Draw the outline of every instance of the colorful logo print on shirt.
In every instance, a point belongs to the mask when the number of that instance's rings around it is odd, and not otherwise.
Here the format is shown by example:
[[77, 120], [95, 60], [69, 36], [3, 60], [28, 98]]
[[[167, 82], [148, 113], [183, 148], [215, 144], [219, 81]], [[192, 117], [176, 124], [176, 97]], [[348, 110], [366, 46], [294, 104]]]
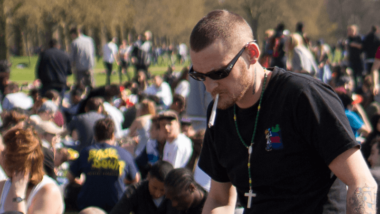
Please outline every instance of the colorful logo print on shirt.
[[278, 124], [274, 127], [272, 127], [266, 130], [265, 129], [265, 133], [267, 141], [266, 149], [267, 151], [271, 151], [272, 149], [277, 150], [283, 149], [283, 145], [281, 137], [281, 130], [279, 124]]

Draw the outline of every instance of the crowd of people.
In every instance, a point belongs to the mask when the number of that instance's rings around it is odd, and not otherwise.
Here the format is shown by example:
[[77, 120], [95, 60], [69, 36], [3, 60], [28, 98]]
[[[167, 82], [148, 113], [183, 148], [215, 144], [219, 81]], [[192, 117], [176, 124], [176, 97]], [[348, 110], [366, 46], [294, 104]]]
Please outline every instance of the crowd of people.
[[[4, 143], [1, 150], [3, 154], [1, 161], [0, 179], [7, 179], [0, 185], [4, 190], [1, 196], [0, 212], [15, 210], [32, 213], [61, 213], [65, 210], [86, 213], [106, 212], [111, 213], [160, 213], [201, 212], [211, 180], [197, 166], [205, 130], [201, 128], [194, 129], [190, 119], [186, 115], [186, 101], [190, 94], [190, 86], [187, 66], [180, 72], [174, 72], [170, 65], [165, 75], [151, 75], [148, 71], [148, 67], [137, 67], [136, 75], [124, 84], [110, 84], [109, 80], [112, 70], [112, 60], [119, 60], [117, 56], [105, 51], [109, 46], [111, 50], [117, 48], [114, 39], [104, 47], [105, 54], [111, 54], [108, 58], [104, 58], [108, 84], [95, 88], [93, 74], [94, 57], [92, 39], [81, 34], [77, 28], [72, 31], [72, 53], [67, 54], [60, 50], [56, 40], [51, 41], [48, 48], [40, 54], [36, 69], [36, 77], [40, 84], [26, 93], [17, 84], [6, 79], [3, 91], [1, 120]], [[74, 73], [76, 83], [67, 88], [67, 77]], [[10, 73], [10, 65], [4, 61], [1, 68], [3, 73]], [[172, 193], [164, 193], [164, 186]], [[126, 62], [116, 61], [121, 65]], [[53, 199], [57, 203], [49, 203]], [[187, 193], [184, 198], [181, 193]], [[9, 203], [15, 198], [16, 202]]]
[[[82, 213], [203, 213], [207, 213], [220, 205], [222, 213], [237, 213], [270, 210], [274, 212], [295, 213], [312, 209], [318, 213], [324, 212], [346, 213], [345, 198], [338, 197], [342, 186], [349, 189], [347, 197], [351, 196], [357, 178], [342, 169], [355, 172], [356, 168], [350, 168], [352, 162], [361, 163], [353, 150], [361, 143], [361, 152], [376, 181], [380, 181], [380, 113], [378, 75], [380, 64], [380, 42], [375, 25], [366, 36], [360, 36], [356, 25], [348, 26], [346, 39], [331, 47], [321, 40], [311, 42], [304, 30], [303, 22], [298, 23], [295, 32], [291, 34], [281, 22], [274, 30], [270, 29], [265, 32], [266, 38], [260, 51], [241, 16], [225, 11], [213, 11], [195, 26], [190, 38], [191, 53], [193, 65], [176, 72], [170, 65], [164, 75], [151, 75], [149, 66], [170, 49], [153, 47], [151, 31], [144, 32], [145, 41], [139, 36], [136, 41], [122, 40], [120, 47], [115, 37], [102, 47], [104, 67], [106, 71], [105, 85], [96, 87], [94, 80], [95, 50], [93, 39], [83, 34], [78, 27], [70, 31], [72, 38], [71, 51], [68, 55], [60, 49], [57, 40], [50, 40], [48, 48], [41, 53], [36, 68], [36, 78], [40, 84], [24, 93], [16, 82], [9, 82], [10, 65], [5, 61], [0, 61], [1, 123], [0, 152], [0, 213], [62, 213], [66, 210]], [[225, 44], [231, 45], [240, 40], [246, 42], [239, 52], [223, 69], [215, 70], [222, 59], [212, 54], [221, 52]], [[246, 55], [253, 74], [236, 74], [238, 65]], [[239, 26], [245, 30], [233, 43], [224, 28]], [[119, 84], [110, 84], [115, 61], [118, 66]], [[188, 60], [186, 44], [178, 47], [181, 62]], [[216, 111], [215, 125], [206, 127], [211, 111]], [[75, 83], [68, 87], [67, 76], [75, 74]], [[287, 194], [290, 186], [298, 189], [293, 198]], [[134, 67], [133, 78], [127, 72], [129, 65]], [[278, 200], [282, 207], [275, 206], [267, 201]], [[214, 98], [219, 110], [211, 110]], [[348, 151], [352, 151], [343, 161], [340, 157]], [[248, 172], [246, 168], [246, 149], [248, 149]], [[368, 185], [372, 185], [372, 180], [361, 178]], [[255, 93], [245, 95], [250, 86]], [[259, 117], [261, 105], [270, 110], [264, 110]], [[329, 145], [331, 139], [342, 142]], [[367, 176], [365, 168], [358, 173]], [[292, 206], [302, 200], [303, 206]], [[316, 170], [312, 172], [307, 168], [312, 165]], [[263, 147], [253, 145], [264, 141]], [[258, 109], [254, 121], [252, 113]], [[308, 145], [296, 144], [304, 140]], [[123, 83], [123, 75], [129, 80]], [[280, 105], [284, 111], [276, 111]], [[219, 29], [215, 33], [209, 29]], [[336, 176], [331, 177], [331, 170]], [[305, 179], [312, 185], [305, 184]]]

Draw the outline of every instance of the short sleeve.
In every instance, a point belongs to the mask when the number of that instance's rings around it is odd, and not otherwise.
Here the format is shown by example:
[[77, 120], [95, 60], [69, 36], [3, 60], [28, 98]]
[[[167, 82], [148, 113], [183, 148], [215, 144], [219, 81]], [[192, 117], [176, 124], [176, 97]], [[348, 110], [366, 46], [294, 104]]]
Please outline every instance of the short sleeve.
[[359, 130], [364, 124], [360, 117], [354, 112], [350, 112], [350, 114], [347, 114], [347, 117], [349, 121], [351, 127], [355, 130]]
[[[207, 127], [206, 131], [203, 145], [200, 157], [198, 164], [200, 168], [214, 180], [218, 182], [230, 182], [230, 180], [227, 173], [227, 170], [220, 164], [216, 149], [215, 144], [213, 137], [213, 127], [211, 127], [211, 129]], [[207, 112], [207, 118], [209, 117], [213, 103], [212, 101], [209, 105]], [[207, 120], [207, 124], [208, 123], [208, 119]]]
[[129, 180], [131, 181], [135, 179], [137, 172], [138, 172], [137, 167], [132, 157], [127, 151], [123, 151], [123, 156], [124, 156], [123, 160], [124, 160], [126, 165], [125, 166], [124, 171], [125, 175], [125, 179]]
[[343, 105], [338, 97], [330, 87], [321, 83], [310, 82], [308, 87], [303, 89], [297, 99], [297, 105], [295, 113], [298, 132], [303, 140], [313, 146], [324, 161], [328, 165], [338, 156], [347, 150], [354, 147], [359, 146], [356, 142], [348, 120], [344, 111]]
[[70, 171], [74, 177], [79, 177], [82, 172], [83, 172], [83, 168], [82, 164], [85, 163], [87, 163], [88, 155], [88, 151], [87, 149], [83, 149], [80, 153], [79, 157], [71, 163], [70, 167]]

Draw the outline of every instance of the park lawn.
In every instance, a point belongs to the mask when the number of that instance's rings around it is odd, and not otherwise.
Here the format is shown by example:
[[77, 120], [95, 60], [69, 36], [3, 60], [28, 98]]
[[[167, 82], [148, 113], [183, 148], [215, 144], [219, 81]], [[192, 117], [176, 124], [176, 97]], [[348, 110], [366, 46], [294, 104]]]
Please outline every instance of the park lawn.
[[[39, 56], [31, 56], [30, 59], [24, 55], [20, 57], [11, 57], [11, 64], [12, 62], [10, 80], [19, 84], [32, 83], [35, 78], [35, 69], [38, 57]], [[96, 63], [95, 70], [94, 68], [95, 74], [95, 81], [97, 86], [105, 85], [106, 77], [105, 71], [102, 59], [100, 58]], [[163, 65], [152, 65], [149, 69], [152, 74], [163, 74], [167, 70], [167, 66]], [[119, 67], [115, 63], [113, 67], [114, 72], [111, 76], [111, 82], [119, 84], [119, 77], [117, 72]], [[134, 71], [133, 67], [129, 67], [128, 71], [131, 77], [135, 76], [134, 75]], [[183, 65], [175, 64], [175, 71], [180, 71]], [[68, 79], [68, 83], [72, 84], [74, 79], [72, 74]], [[123, 75], [123, 82], [128, 80], [126, 75]], [[185, 65], [189, 65], [188, 61]]]

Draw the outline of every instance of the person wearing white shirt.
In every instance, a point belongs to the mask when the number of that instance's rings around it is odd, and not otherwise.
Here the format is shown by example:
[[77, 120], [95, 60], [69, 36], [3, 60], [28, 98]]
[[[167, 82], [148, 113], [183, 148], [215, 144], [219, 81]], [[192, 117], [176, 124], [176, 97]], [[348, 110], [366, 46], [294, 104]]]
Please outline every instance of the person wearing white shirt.
[[14, 108], [20, 108], [26, 110], [32, 108], [33, 104], [33, 99], [29, 96], [28, 96], [24, 93], [19, 91], [18, 85], [15, 83], [10, 83], [6, 86], [5, 91], [6, 96], [3, 100], [2, 105], [3, 110], [10, 110]]
[[174, 168], [178, 168], [185, 167], [190, 159], [193, 152], [192, 143], [190, 139], [183, 134], [180, 133], [180, 126], [177, 115], [173, 110], [169, 110], [164, 112], [159, 115], [160, 127], [160, 131], [162, 131], [166, 137], [166, 142], [164, 147], [163, 156], [163, 160], [170, 162]]
[[182, 80], [175, 89], [175, 94], [178, 94], [184, 97], [185, 98], [187, 98], [190, 92], [190, 84], [188, 80]]
[[157, 75], [153, 77], [153, 84], [148, 87], [145, 91], [146, 94], [149, 95], [153, 95], [159, 98], [160, 102], [164, 107], [166, 110], [172, 104], [172, 100], [173, 100], [171, 89], [168, 83], [164, 82], [161, 76]]
[[105, 101], [103, 104], [104, 109], [114, 122], [115, 126], [115, 136], [117, 138], [115, 139], [120, 138], [123, 136], [122, 129], [122, 124], [124, 120], [124, 117], [121, 111], [114, 106], [110, 104], [111, 103]]
[[111, 41], [103, 46], [103, 57], [104, 65], [106, 69], [106, 76], [107, 74], [106, 81], [106, 85], [110, 85], [110, 76], [112, 72], [114, 60], [119, 66], [119, 62], [117, 56], [118, 52], [118, 48], [116, 44], [117, 40], [117, 38], [113, 38]]

